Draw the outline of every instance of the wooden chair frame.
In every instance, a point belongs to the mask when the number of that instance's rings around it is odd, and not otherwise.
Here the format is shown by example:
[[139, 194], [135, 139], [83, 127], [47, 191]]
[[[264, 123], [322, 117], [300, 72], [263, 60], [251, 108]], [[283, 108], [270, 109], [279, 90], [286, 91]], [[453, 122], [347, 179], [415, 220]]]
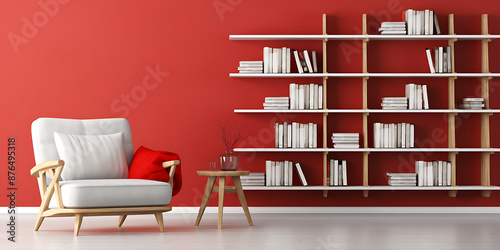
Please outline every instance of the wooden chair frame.
[[[30, 172], [32, 176], [40, 178], [39, 183], [39, 187], [42, 199], [38, 216], [34, 230], [37, 232], [45, 217], [66, 217], [75, 216], [74, 235], [78, 236], [82, 221], [84, 216], [100, 216], [119, 215], [118, 227], [120, 228], [128, 215], [143, 214], [154, 214], [161, 232], [164, 232], [163, 215], [161, 213], [171, 211], [172, 207], [158, 206], [130, 207], [91, 208], [66, 208], [63, 204], [59, 179], [64, 166], [64, 160], [55, 160], [41, 163], [32, 168]], [[165, 168], [170, 168], [169, 175], [170, 176], [169, 183], [173, 189], [173, 182], [176, 166], [180, 164], [179, 160], [165, 162], [161, 165]], [[54, 192], [58, 208], [54, 209], [49, 209], [49, 204], [54, 194]], [[53, 179], [47, 187], [46, 177]]]

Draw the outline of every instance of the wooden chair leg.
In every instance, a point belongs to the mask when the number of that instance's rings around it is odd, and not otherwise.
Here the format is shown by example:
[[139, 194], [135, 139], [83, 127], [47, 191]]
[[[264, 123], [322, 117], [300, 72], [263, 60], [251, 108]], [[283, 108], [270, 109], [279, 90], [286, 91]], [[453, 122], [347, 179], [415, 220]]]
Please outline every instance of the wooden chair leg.
[[121, 227], [125, 220], [127, 216], [128, 215], [120, 215], [118, 225], [118, 227]]
[[163, 217], [162, 212], [159, 212], [155, 213], [155, 215], [158, 225], [160, 229], [160, 232], [164, 233], [164, 228]]
[[34, 230], [34, 231], [38, 231], [38, 229], [39, 229], [41, 225], [44, 220], [44, 219], [45, 218], [40, 215], [38, 215], [38, 216]]
[[81, 214], [76, 214], [75, 217], [75, 222], [74, 235], [77, 236], [78, 236], [80, 228], [82, 223], [83, 215]]

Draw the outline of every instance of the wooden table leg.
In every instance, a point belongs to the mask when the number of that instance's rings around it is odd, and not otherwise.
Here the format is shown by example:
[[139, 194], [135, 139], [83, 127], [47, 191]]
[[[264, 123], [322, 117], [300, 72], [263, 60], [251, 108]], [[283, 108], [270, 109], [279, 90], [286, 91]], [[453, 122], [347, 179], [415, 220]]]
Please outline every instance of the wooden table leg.
[[199, 224], [200, 222], [206, 207], [209, 199], [211, 195], [215, 182], [216, 178], [216, 176], [209, 176], [207, 182], [205, 191], [203, 196], [202, 201], [197, 218], [195, 224], [195, 226], [199, 226]]
[[238, 197], [243, 209], [246, 216], [248, 222], [250, 226], [254, 226], [249, 212], [245, 197], [242, 189], [240, 177], [238, 176], [233, 176], [233, 180], [237, 194]]
[[222, 229], [223, 208], [223, 204], [225, 187], [225, 176], [219, 176], [219, 194], [218, 213], [218, 229]]

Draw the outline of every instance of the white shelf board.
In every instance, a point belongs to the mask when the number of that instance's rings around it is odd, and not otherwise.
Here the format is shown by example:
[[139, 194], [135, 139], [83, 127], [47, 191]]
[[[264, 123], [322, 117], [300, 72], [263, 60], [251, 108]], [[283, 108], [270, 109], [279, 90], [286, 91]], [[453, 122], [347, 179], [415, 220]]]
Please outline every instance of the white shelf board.
[[500, 113], [500, 109], [483, 109], [479, 110], [465, 109], [457, 109], [453, 110], [447, 109], [433, 109], [408, 110], [403, 110], [377, 109], [370, 109], [366, 110], [362, 109], [345, 109], [309, 110], [300, 110], [290, 109], [282, 110], [260, 109], [235, 109], [233, 113], [312, 113], [314, 114], [319, 113], [319, 114], [326, 113]]
[[374, 40], [448, 40], [452, 39], [463, 40], [473, 40], [492, 39], [496, 39], [500, 38], [500, 35], [229, 35], [229, 40], [321, 40], [325, 39], [332, 40], [361, 40], [365, 39]]
[[380, 186], [367, 186], [369, 187], [361, 186], [297, 186], [242, 186], [243, 190], [270, 191], [301, 191], [321, 191], [325, 190], [338, 191], [362, 191], [366, 190], [381, 191], [395, 191], [399, 190], [414, 191], [450, 191], [454, 190], [471, 191], [494, 190], [500, 190], [500, 187], [496, 186], [458, 186], [454, 187], [448, 186], [430, 186], [422, 187], [414, 186], [396, 187], [385, 185]]
[[500, 148], [349, 148], [345, 149], [329, 148], [235, 148], [234, 151], [237, 152], [295, 152], [362, 152], [382, 153], [407, 152], [433, 152], [437, 153], [442, 152], [457, 152], [459, 153], [474, 152], [478, 153], [483, 152], [500, 152]]
[[311, 78], [330, 77], [335, 78], [368, 77], [375, 77], [394, 78], [411, 77], [434, 78], [462, 77], [500, 77], [500, 73], [301, 73], [256, 73], [246, 74], [234, 73], [230, 73], [228, 76], [236, 78]]

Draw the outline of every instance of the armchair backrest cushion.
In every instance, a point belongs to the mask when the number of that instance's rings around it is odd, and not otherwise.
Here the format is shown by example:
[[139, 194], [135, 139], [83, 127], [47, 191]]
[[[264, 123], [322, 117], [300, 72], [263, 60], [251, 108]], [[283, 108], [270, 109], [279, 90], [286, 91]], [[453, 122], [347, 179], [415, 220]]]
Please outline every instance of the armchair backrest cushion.
[[124, 151], [123, 132], [103, 135], [85, 135], [65, 134], [54, 132], [55, 141], [60, 158], [65, 161], [65, 165], [61, 177], [64, 180], [101, 179], [123, 179], [128, 177], [128, 167]]
[[50, 160], [59, 160], [61, 159], [58, 153], [57, 148], [55, 143], [54, 132], [65, 134], [82, 135], [103, 135], [123, 132], [124, 151], [127, 164], [129, 165], [132, 159], [134, 152], [130, 126], [127, 120], [123, 118], [95, 119], [84, 120], [52, 118], [39, 118], [33, 122], [31, 127], [33, 146], [36, 164], [38, 164]]

